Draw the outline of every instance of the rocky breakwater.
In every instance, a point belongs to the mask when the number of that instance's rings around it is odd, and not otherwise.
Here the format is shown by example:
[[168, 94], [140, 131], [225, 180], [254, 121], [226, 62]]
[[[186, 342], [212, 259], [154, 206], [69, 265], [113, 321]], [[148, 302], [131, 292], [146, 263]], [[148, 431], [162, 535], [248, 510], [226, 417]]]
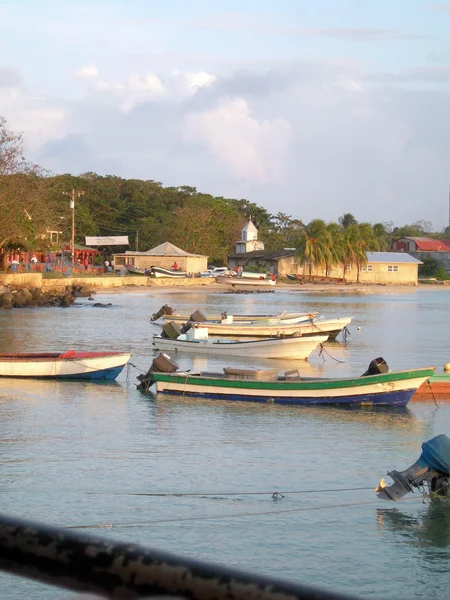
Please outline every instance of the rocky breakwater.
[[14, 288], [4, 286], [0, 288], [0, 309], [5, 310], [10, 310], [14, 308], [43, 307], [67, 307], [74, 303], [76, 298], [81, 295], [87, 295], [91, 292], [83, 292], [80, 286], [66, 286], [64, 290], [43, 292], [41, 288], [35, 288], [20, 287]]

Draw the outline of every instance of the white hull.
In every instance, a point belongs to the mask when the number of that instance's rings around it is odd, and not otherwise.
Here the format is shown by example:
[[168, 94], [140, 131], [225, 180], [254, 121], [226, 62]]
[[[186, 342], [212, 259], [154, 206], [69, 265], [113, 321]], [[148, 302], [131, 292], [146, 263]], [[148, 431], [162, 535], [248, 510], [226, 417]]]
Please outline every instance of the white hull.
[[80, 353], [72, 355], [66, 353], [68, 358], [61, 358], [65, 355], [56, 354], [52, 357], [43, 355], [9, 355], [0, 355], [0, 377], [29, 378], [71, 378], [94, 379], [114, 379], [128, 362], [131, 357], [131, 353]]
[[[234, 323], [241, 325], [248, 324], [274, 325], [279, 324], [286, 325], [295, 324], [311, 320], [316, 316], [316, 313], [287, 313], [284, 315], [232, 315]], [[184, 323], [190, 320], [190, 315], [164, 315], [163, 317], [166, 322], [174, 321]], [[214, 322], [221, 325], [222, 317], [219, 315], [207, 315], [206, 313], [207, 323]]]
[[240, 277], [216, 277], [216, 282], [232, 287], [272, 287], [276, 285], [276, 281], [269, 279], [246, 278]]
[[281, 334], [291, 334], [298, 332], [304, 335], [321, 335], [319, 334], [331, 335], [335, 332], [335, 336], [345, 327], [351, 322], [352, 318], [341, 318], [339, 319], [321, 320], [303, 323], [293, 324], [281, 324], [266, 325], [250, 324], [252, 325], [239, 324], [197, 323], [195, 327], [202, 328], [207, 328], [209, 335], [221, 336], [244, 337], [250, 338], [255, 337], [280, 337]]
[[217, 341], [205, 340], [188, 341], [184, 340], [175, 340], [154, 336], [153, 343], [156, 349], [161, 351], [193, 353], [197, 355], [218, 356], [246, 356], [252, 358], [293, 359], [305, 360], [315, 351], [319, 344], [328, 340], [327, 335], [318, 336], [276, 339], [267, 339], [252, 341], [237, 341], [221, 340]]
[[179, 272], [166, 270], [160, 269], [162, 270], [157, 270], [153, 267], [152, 277], [153, 276], [157, 278], [182, 278], [186, 277], [186, 273], [184, 272]]

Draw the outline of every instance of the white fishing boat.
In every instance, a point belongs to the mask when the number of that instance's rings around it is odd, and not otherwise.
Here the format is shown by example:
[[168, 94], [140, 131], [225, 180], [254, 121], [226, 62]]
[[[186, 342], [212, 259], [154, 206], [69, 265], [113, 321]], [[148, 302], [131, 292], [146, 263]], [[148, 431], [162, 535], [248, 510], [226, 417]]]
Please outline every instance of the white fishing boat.
[[131, 353], [111, 352], [78, 352], [74, 350], [70, 350], [64, 353], [34, 353], [0, 354], [0, 377], [21, 378], [60, 379], [115, 380], [131, 357]]
[[176, 271], [162, 268], [162, 267], [152, 266], [149, 268], [150, 272], [150, 276], [158, 278], [164, 278], [162, 277], [171, 278], [182, 278], [186, 277], [186, 272], [182, 271]]
[[215, 323], [230, 322], [242, 324], [281, 324], [286, 325], [309, 321], [317, 316], [317, 313], [281, 313], [277, 315], [226, 315], [225, 313], [222, 315], [202, 313], [206, 319], [201, 322], [195, 312], [190, 315], [182, 314], [163, 315], [163, 319], [167, 322], [172, 321], [180, 322], [184, 323], [189, 321], [211, 323]]
[[275, 323], [277, 324], [264, 323], [258, 324], [258, 322], [249, 324], [243, 323], [210, 323], [212, 322], [195, 323], [195, 327], [208, 329], [209, 335], [213, 336], [230, 337], [244, 337], [249, 338], [262, 337], [266, 338], [271, 337], [281, 337], [281, 335], [292, 335], [298, 332], [301, 336], [310, 335], [328, 335], [330, 339], [335, 339], [343, 329], [350, 324], [352, 317], [347, 318], [327, 319], [315, 319], [293, 324]]
[[206, 332], [205, 339], [196, 339], [189, 335], [190, 331], [186, 334], [182, 334], [176, 339], [165, 338], [158, 335], [153, 336], [153, 344], [156, 350], [167, 351], [173, 353], [181, 352], [201, 355], [225, 357], [244, 356], [251, 358], [290, 359], [306, 360], [316, 350], [319, 345], [328, 339], [327, 335], [315, 336], [261, 339], [248, 341], [241, 341], [226, 339], [210, 340], [207, 336], [207, 330], [194, 330], [194, 332]]

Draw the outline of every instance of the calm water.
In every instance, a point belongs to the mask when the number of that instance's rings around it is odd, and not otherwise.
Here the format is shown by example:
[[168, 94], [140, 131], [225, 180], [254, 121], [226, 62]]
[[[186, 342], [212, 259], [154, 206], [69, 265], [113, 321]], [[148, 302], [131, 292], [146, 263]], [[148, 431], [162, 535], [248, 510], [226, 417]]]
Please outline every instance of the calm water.
[[[421, 443], [440, 433], [450, 434], [450, 404], [411, 403], [407, 409], [350, 409], [262, 406], [145, 395], [136, 389], [135, 376], [149, 368], [153, 356], [151, 338], [161, 328], [148, 322], [150, 315], [166, 302], [187, 313], [199, 308], [246, 312], [317, 310], [325, 316], [354, 316], [347, 344], [328, 343], [325, 359], [315, 355], [309, 363], [300, 363], [303, 373], [343, 376], [363, 373], [372, 358], [383, 355], [392, 369], [444, 364], [450, 361], [449, 332], [450, 290], [412, 290], [406, 294], [362, 295], [307, 294], [295, 291], [247, 295], [196, 293], [153, 295], [142, 291], [98, 296], [102, 302], [113, 302], [113, 307], [97, 310], [85, 299], [69, 309], [41, 309], [0, 312], [0, 351], [91, 350], [131, 350], [133, 366], [113, 384], [0, 381], [0, 500], [2, 512], [64, 526], [90, 526], [84, 531], [112, 538], [133, 541], [182, 554], [371, 598], [439, 598], [448, 596], [450, 549], [450, 507], [424, 505], [418, 493], [394, 505], [378, 500], [373, 489], [388, 469], [409, 467], [419, 456]], [[2, 574], [0, 578], [0, 598], [56, 599], [71, 597], [70, 593]], [[226, 366], [210, 360], [177, 357], [180, 367], [219, 368]], [[227, 365], [273, 367], [280, 361], [253, 361], [240, 357]], [[178, 494], [206, 493], [204, 497], [135, 495], [159, 493]], [[285, 498], [275, 503], [270, 496], [273, 491], [283, 492]], [[319, 491], [351, 487], [366, 488], [358, 491]], [[279, 368], [299, 366], [291, 360]]]

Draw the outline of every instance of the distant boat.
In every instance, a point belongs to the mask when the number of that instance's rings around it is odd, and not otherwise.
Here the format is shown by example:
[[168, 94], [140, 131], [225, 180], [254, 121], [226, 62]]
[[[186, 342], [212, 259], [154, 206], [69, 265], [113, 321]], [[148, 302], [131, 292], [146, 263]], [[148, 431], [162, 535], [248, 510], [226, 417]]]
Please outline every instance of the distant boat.
[[109, 352], [78, 352], [73, 349], [64, 353], [34, 353], [0, 354], [0, 377], [23, 378], [65, 379], [115, 380], [131, 357], [131, 353]]
[[189, 339], [186, 334], [174, 339], [164, 338], [158, 335], [153, 336], [153, 344], [157, 350], [163, 351], [192, 353], [197, 355], [218, 356], [245, 356], [249, 358], [292, 359], [306, 360], [317, 348], [319, 344], [324, 343], [329, 337], [325, 335], [315, 336], [261, 339], [249, 341], [240, 341], [225, 339], [212, 340], [208, 339]]
[[[405, 406], [409, 401], [418, 387], [434, 373], [434, 367], [402, 371], [384, 372], [340, 379], [302, 378], [297, 370], [287, 372], [280, 377], [277, 369], [264, 370], [231, 368], [224, 368], [222, 373], [197, 373], [174, 370], [163, 372], [152, 366], [145, 377], [139, 376], [142, 386], [146, 389], [155, 383], [157, 393], [186, 396], [194, 396], [233, 401], [255, 402], [288, 405], [317, 405], [321, 404], [365, 406]], [[156, 358], [153, 364], [162, 357], [176, 368], [177, 366], [168, 356], [163, 354]]]
[[186, 272], [180, 271], [176, 271], [165, 269], [161, 267], [152, 266], [150, 269], [150, 276], [153, 276], [157, 278], [167, 277], [172, 278], [182, 278], [186, 277]]
[[133, 265], [125, 265], [126, 270], [130, 273], [132, 274], [145, 275], [145, 270], [140, 268]]

